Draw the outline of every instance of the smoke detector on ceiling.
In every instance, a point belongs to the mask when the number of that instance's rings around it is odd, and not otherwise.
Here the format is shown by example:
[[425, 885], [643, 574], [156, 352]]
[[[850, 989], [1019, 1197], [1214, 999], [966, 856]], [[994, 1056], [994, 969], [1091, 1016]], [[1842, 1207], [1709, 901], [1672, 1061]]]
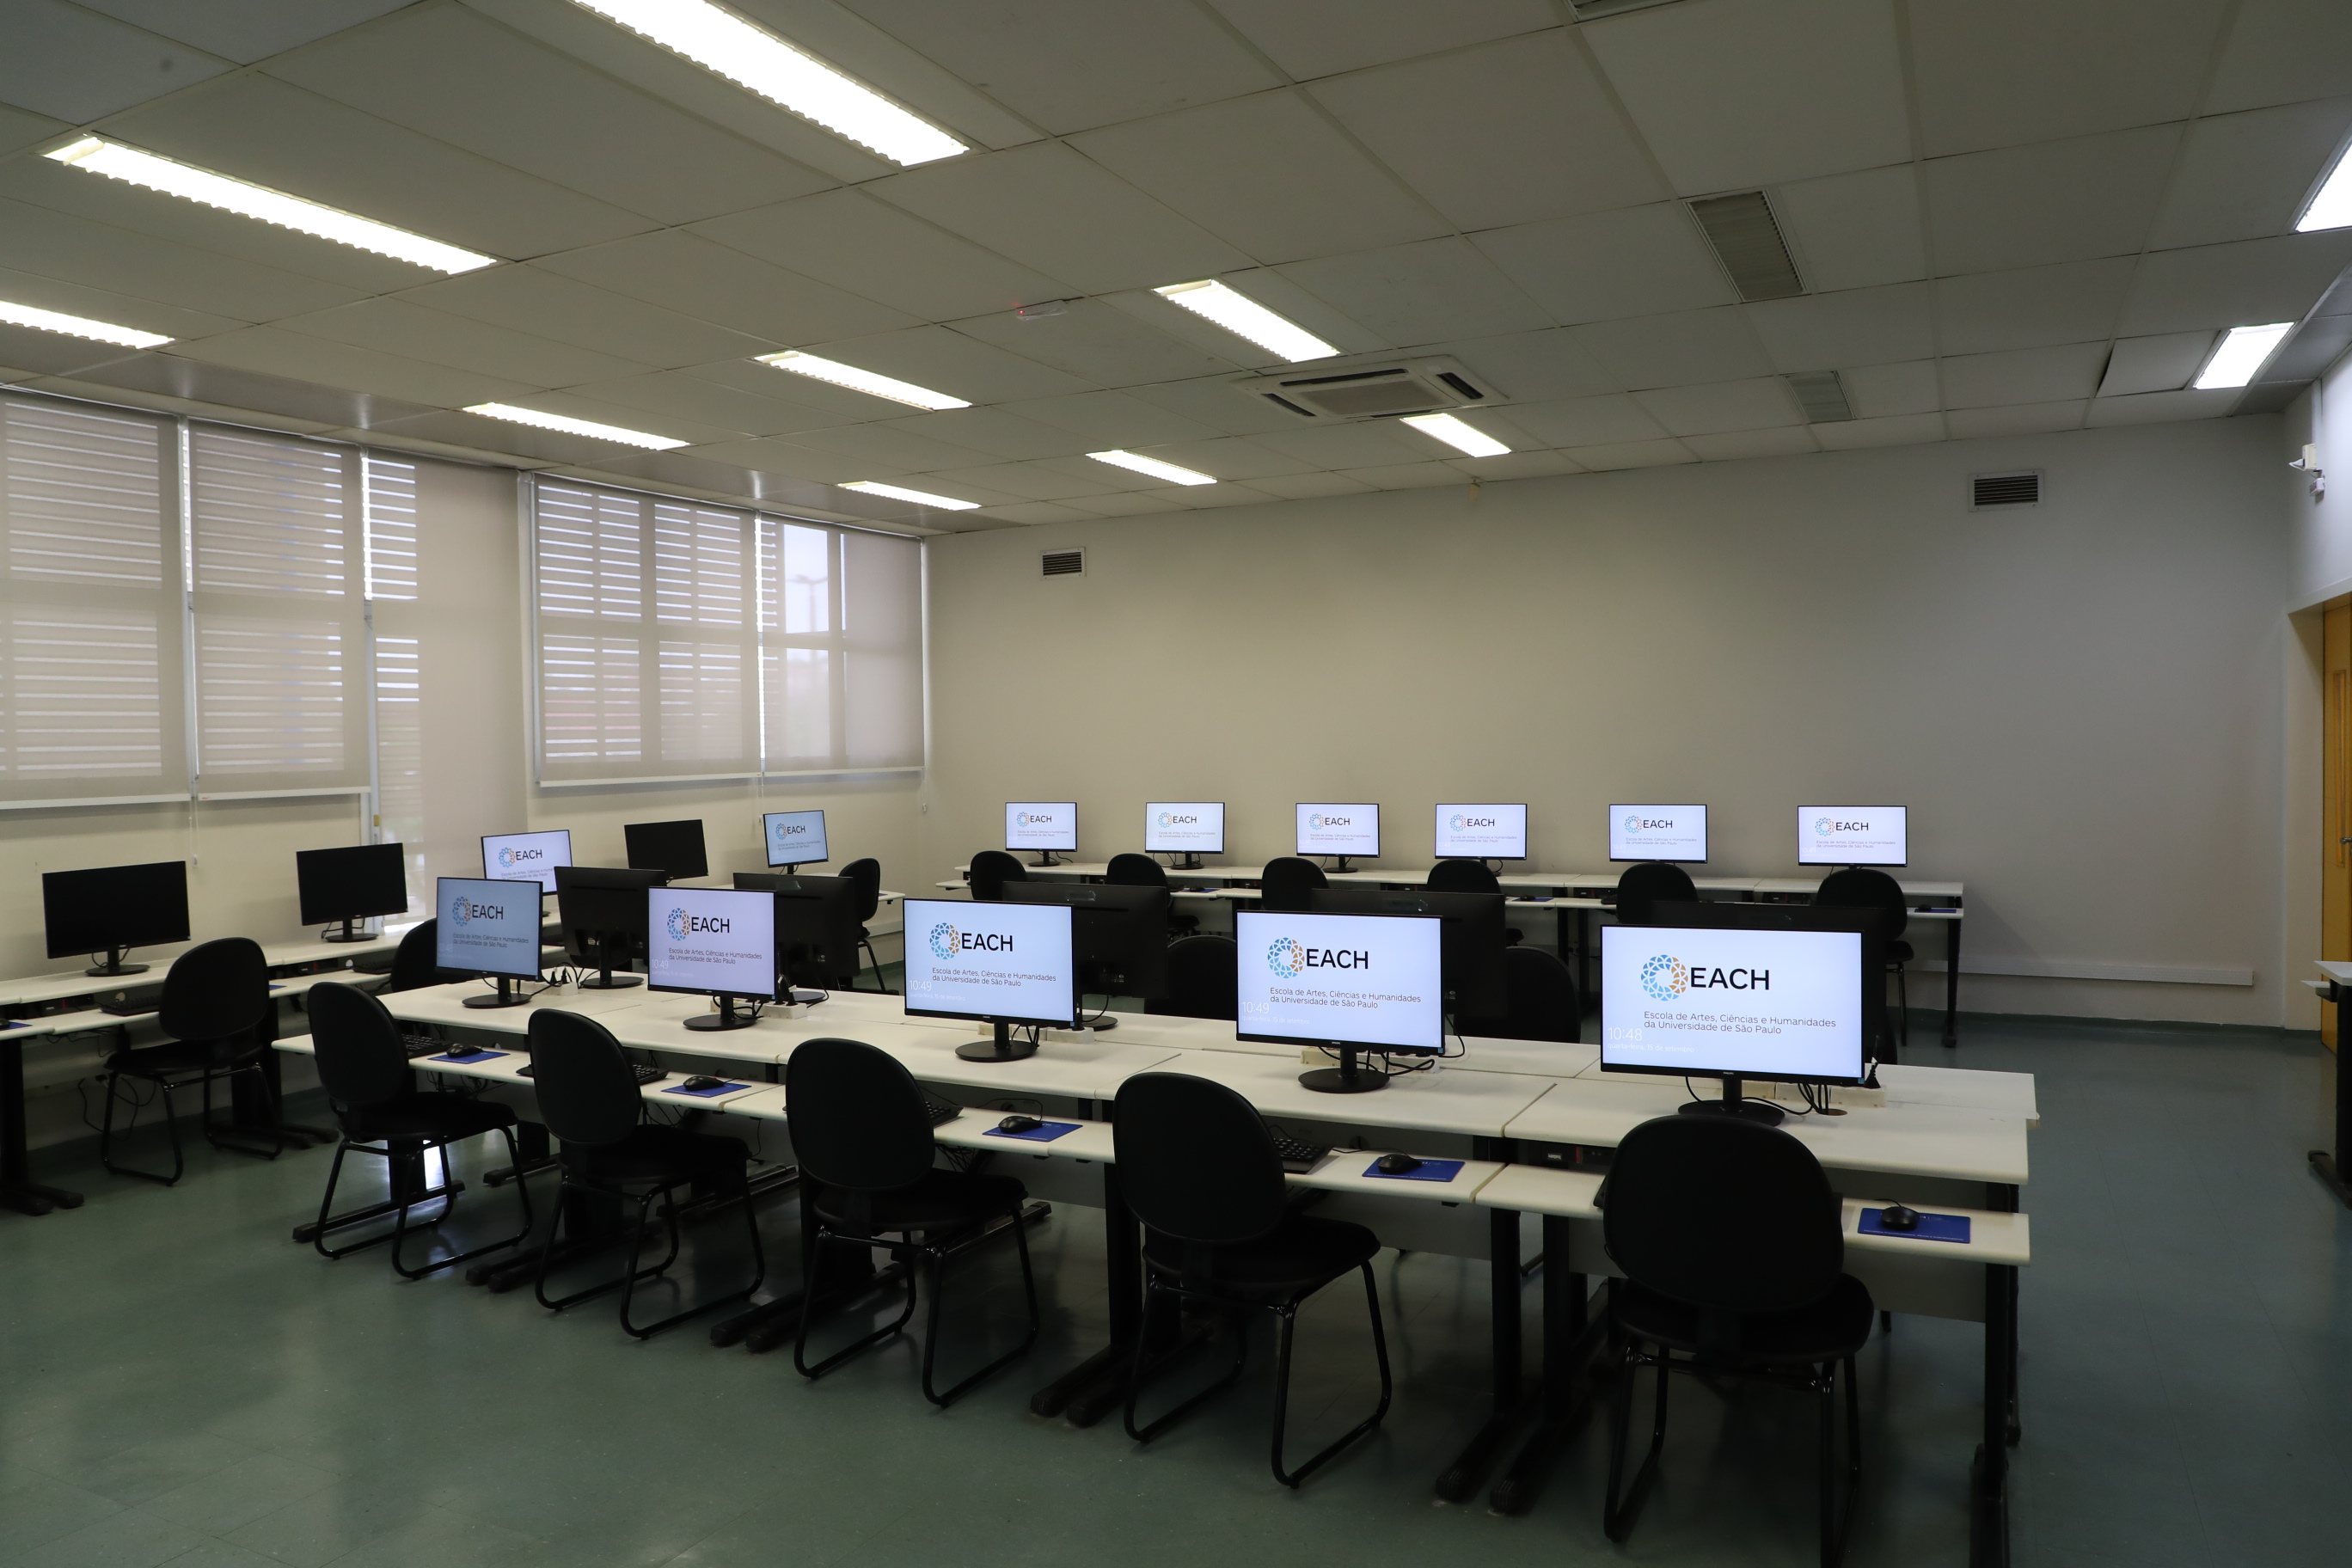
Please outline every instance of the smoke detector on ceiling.
[[1274, 375], [1244, 378], [1230, 384], [1244, 395], [1274, 405], [1299, 420], [1326, 424], [1478, 407], [1509, 400], [1450, 357], [1359, 363], [1342, 369], [1318, 365]]

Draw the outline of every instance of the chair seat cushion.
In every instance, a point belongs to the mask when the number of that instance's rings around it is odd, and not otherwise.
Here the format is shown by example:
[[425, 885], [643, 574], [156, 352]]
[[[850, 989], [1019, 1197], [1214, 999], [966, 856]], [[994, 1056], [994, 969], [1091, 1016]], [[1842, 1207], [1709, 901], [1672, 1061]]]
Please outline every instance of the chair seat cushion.
[[338, 1117], [348, 1138], [363, 1142], [416, 1139], [456, 1139], [479, 1135], [515, 1124], [517, 1118], [510, 1107], [498, 1102], [449, 1092], [410, 1092], [383, 1101], [341, 1111]]
[[247, 1037], [220, 1040], [171, 1041], [114, 1051], [105, 1059], [108, 1071], [139, 1076], [171, 1075], [230, 1067], [241, 1058], [256, 1055], [257, 1044]]
[[[1759, 1362], [1790, 1363], [1832, 1361], [1855, 1353], [1867, 1340], [1875, 1306], [1865, 1286], [1852, 1277], [1842, 1275], [1827, 1295], [1812, 1305], [1787, 1311], [1738, 1314], [1740, 1331], [1737, 1352], [1740, 1359]], [[1699, 1310], [1628, 1281], [1618, 1280], [1612, 1294], [1617, 1323], [1633, 1336], [1675, 1349], [1694, 1352], [1700, 1348], [1701, 1315]]]
[[820, 1220], [831, 1228], [862, 1234], [934, 1232], [963, 1228], [1017, 1210], [1026, 1198], [1025, 1186], [1015, 1178], [933, 1168], [910, 1187], [865, 1194], [866, 1211], [861, 1215], [853, 1190], [834, 1185], [820, 1185], [814, 1200]]
[[1890, 963], [1907, 963], [1915, 959], [1915, 951], [1911, 943], [1906, 941], [1899, 939], [1888, 943], [1887, 953]]
[[[1218, 1285], [1247, 1291], [1285, 1292], [1315, 1288], [1367, 1262], [1379, 1251], [1381, 1243], [1370, 1229], [1354, 1223], [1295, 1215], [1287, 1216], [1269, 1235], [1251, 1241], [1213, 1247], [1211, 1275], [1186, 1283]], [[1152, 1230], [1146, 1235], [1145, 1256], [1150, 1269], [1167, 1277], [1182, 1277], [1187, 1246], [1177, 1238]]]
[[735, 1138], [688, 1131], [674, 1127], [641, 1123], [618, 1143], [607, 1145], [565, 1144], [561, 1152], [567, 1173], [578, 1179], [611, 1184], [646, 1183], [664, 1184], [689, 1182], [730, 1184], [741, 1182], [751, 1154], [747, 1147]]

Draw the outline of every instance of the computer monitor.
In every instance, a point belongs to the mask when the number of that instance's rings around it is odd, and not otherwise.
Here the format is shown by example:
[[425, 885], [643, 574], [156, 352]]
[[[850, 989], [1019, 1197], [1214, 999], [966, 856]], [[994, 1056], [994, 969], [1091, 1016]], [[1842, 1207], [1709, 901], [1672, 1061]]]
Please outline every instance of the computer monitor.
[[42, 889], [47, 957], [105, 956], [83, 972], [89, 975], [112, 977], [144, 973], [150, 966], [122, 962], [129, 948], [188, 941], [190, 933], [184, 860], [43, 873]]
[[706, 994], [719, 1000], [719, 1011], [687, 1018], [686, 1028], [720, 1032], [751, 1026], [757, 1015], [735, 1012], [736, 1000], [772, 1001], [776, 998], [778, 968], [774, 935], [775, 900], [763, 891], [667, 888], [648, 892], [647, 980], [651, 991]]
[[578, 982], [583, 989], [629, 988], [644, 983], [642, 975], [616, 972], [643, 960], [647, 940], [647, 890], [664, 886], [667, 878], [661, 870], [616, 868], [563, 867], [555, 870], [557, 910], [567, 956], [576, 965], [599, 972]]
[[503, 880], [539, 880], [543, 894], [555, 891], [554, 868], [572, 863], [570, 830], [559, 829], [482, 837], [485, 879]]
[[1296, 853], [1300, 856], [1323, 855], [1337, 857], [1332, 870], [1344, 873], [1351, 869], [1348, 863], [1350, 857], [1377, 858], [1380, 853], [1379, 808], [1376, 804], [1304, 803], [1297, 805]]
[[1516, 860], [1528, 858], [1528, 807], [1526, 804], [1440, 804], [1435, 806], [1434, 853], [1436, 858], [1498, 859]]
[[1181, 856], [1176, 869], [1199, 869], [1201, 855], [1222, 855], [1224, 851], [1224, 805], [1221, 802], [1155, 802], [1147, 804], [1144, 847], [1147, 853], [1163, 853]]
[[1609, 858], [1612, 861], [1658, 861], [1703, 863], [1707, 859], [1706, 806], [1703, 805], [1659, 805], [1621, 804], [1609, 806]]
[[1438, 917], [1441, 922], [1443, 992], [1447, 1013], [1460, 1016], [1494, 1017], [1508, 1012], [1507, 977], [1503, 955], [1507, 945], [1503, 897], [1496, 893], [1394, 890], [1354, 887], [1309, 889], [1309, 909], [1316, 912]]
[[497, 980], [496, 994], [467, 997], [466, 1007], [494, 1008], [525, 1005], [530, 998], [512, 991], [510, 981], [540, 981], [541, 943], [540, 897], [536, 892], [526, 892], [516, 884], [536, 878], [465, 879], [443, 877], [436, 880], [436, 963], [437, 967]]
[[1885, 968], [1876, 910], [1781, 906], [1672, 902], [1656, 906], [1657, 925], [1602, 927], [1602, 1068], [1607, 1071], [1721, 1079], [1722, 1099], [1686, 1103], [1683, 1111], [1737, 1115], [1777, 1125], [1782, 1115], [1768, 1102], [1741, 1100], [1744, 1079], [1853, 1084], [1864, 1081], [1866, 1045], [1879, 1032], [1864, 978]]
[[[770, 891], [775, 901], [775, 940], [781, 981], [829, 990], [853, 980], [860, 965], [857, 951], [861, 927], [857, 885], [846, 878], [739, 871], [732, 876], [736, 889]], [[816, 995], [793, 1000], [821, 1000]]]
[[905, 905], [905, 1011], [908, 1016], [971, 1019], [993, 1025], [993, 1040], [972, 1040], [958, 1047], [957, 1055], [969, 1061], [1013, 1061], [1034, 1055], [1035, 1045], [1011, 1039], [1013, 1026], [1070, 1027], [1077, 1016], [1073, 912], [1069, 905], [908, 900]]
[[1245, 910], [1237, 911], [1237, 1033], [1240, 1039], [1338, 1050], [1341, 1065], [1303, 1073], [1298, 1081], [1308, 1089], [1334, 1093], [1365, 1092], [1385, 1087], [1386, 1073], [1359, 1066], [1360, 1053], [1438, 1055], [1444, 1047], [1441, 920], [1424, 916]]
[[1038, 852], [1040, 858], [1032, 864], [1041, 866], [1057, 865], [1056, 853], [1075, 854], [1077, 847], [1077, 808], [1074, 802], [1012, 802], [1005, 805], [1004, 847], [1011, 852], [1028, 850]]
[[355, 930], [356, 921], [405, 912], [408, 904], [404, 845], [393, 843], [297, 851], [295, 855], [299, 917], [304, 925], [341, 923], [341, 931], [323, 933], [324, 942], [351, 942], [376, 940], [375, 935]]
[[661, 869], [673, 880], [702, 877], [708, 874], [703, 822], [698, 818], [673, 821], [624, 825], [626, 858], [631, 868]]
[[1901, 806], [1801, 806], [1798, 811], [1798, 858], [1801, 864], [1882, 867], [1901, 867], [1907, 864], [1907, 808]]
[[830, 858], [824, 810], [766, 813], [762, 817], [762, 836], [766, 849], [766, 864], [772, 868], [825, 863]]
[[1117, 1027], [1117, 1020], [1108, 1016], [1108, 999], [1117, 994], [1156, 1000], [1169, 995], [1168, 943], [1169, 890], [1163, 887], [1007, 881], [1000, 893], [1003, 900], [1031, 904], [1066, 904], [1074, 910], [1073, 943], [1080, 994], [1092, 992], [1106, 996], [1105, 1013], [1089, 1021], [1088, 1026], [1098, 1032]]

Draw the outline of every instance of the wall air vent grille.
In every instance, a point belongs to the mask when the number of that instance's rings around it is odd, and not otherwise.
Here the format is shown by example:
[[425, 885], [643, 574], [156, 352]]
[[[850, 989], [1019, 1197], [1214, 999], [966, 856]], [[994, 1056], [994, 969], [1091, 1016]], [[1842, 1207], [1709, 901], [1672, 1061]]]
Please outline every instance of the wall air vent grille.
[[1363, 363], [1343, 367], [1320, 365], [1276, 375], [1242, 378], [1231, 384], [1238, 390], [1302, 421], [1335, 423], [1480, 406], [1508, 400], [1456, 362], [1446, 358]]
[[1762, 192], [1750, 192], [1691, 201], [1687, 204], [1744, 300], [1758, 301], [1792, 297], [1804, 292], [1804, 286], [1790, 258], [1769, 205]]
[[1977, 510], [2038, 506], [2041, 500], [2042, 473], [2037, 471], [1972, 475], [1970, 482], [1970, 510]]
[[1041, 553], [1041, 575], [1047, 577], [1085, 574], [1085, 551], [1079, 550], [1047, 552]]

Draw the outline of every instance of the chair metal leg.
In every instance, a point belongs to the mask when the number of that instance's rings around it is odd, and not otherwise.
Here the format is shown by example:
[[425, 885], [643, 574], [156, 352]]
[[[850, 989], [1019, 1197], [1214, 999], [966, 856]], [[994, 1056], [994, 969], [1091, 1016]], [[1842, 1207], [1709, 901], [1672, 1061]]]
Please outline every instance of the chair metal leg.
[[[1138, 1443], [1149, 1443], [1195, 1409], [1233, 1386], [1245, 1368], [1247, 1360], [1246, 1320], [1236, 1318], [1232, 1324], [1235, 1344], [1235, 1358], [1227, 1371], [1215, 1381], [1149, 1424], [1139, 1427], [1136, 1418], [1141, 1389], [1150, 1379], [1160, 1360], [1153, 1354], [1157, 1342], [1152, 1331], [1152, 1311], [1160, 1298], [1171, 1295], [1181, 1301], [1184, 1297], [1153, 1280], [1147, 1282], [1142, 1311], [1138, 1323], [1136, 1353], [1125, 1405], [1124, 1424], [1128, 1436]], [[1177, 1354], [1186, 1348], [1180, 1343]]]
[[[1822, 1568], [1838, 1568], [1848, 1541], [1859, 1489], [1862, 1464], [1858, 1385], [1852, 1356], [1840, 1363], [1823, 1364], [1820, 1372], [1820, 1500], [1821, 1521], [1820, 1560]], [[1834, 1437], [1836, 1390], [1841, 1366], [1843, 1375], [1849, 1453], [1842, 1508], [1838, 1505]]]
[[1277, 1310], [1278, 1335], [1276, 1375], [1276, 1386], [1272, 1442], [1272, 1468], [1277, 1481], [1296, 1489], [1308, 1476], [1360, 1437], [1370, 1432], [1382, 1420], [1391, 1400], [1392, 1384], [1375, 1279], [1369, 1261], [1361, 1266], [1371, 1321], [1372, 1335], [1381, 1380], [1381, 1396], [1372, 1414], [1292, 1471], [1286, 1471], [1283, 1463], [1291, 1357], [1297, 1301]]
[[942, 1409], [979, 1383], [1027, 1352], [1037, 1340], [1042, 1326], [1024, 1224], [1016, 1208], [1011, 1226], [1016, 1243], [1027, 1310], [1027, 1332], [1017, 1345], [967, 1376], [943, 1393], [935, 1392], [933, 1375], [944, 1298], [942, 1276], [945, 1264], [945, 1248], [932, 1249], [927, 1261], [930, 1279], [930, 1298], [921, 1368], [921, 1385], [925, 1398]]
[[[414, 1204], [439, 1195], [446, 1199], [442, 1213], [430, 1223], [436, 1226], [447, 1219], [460, 1188], [448, 1160], [448, 1143], [437, 1143], [419, 1152], [420, 1163], [424, 1153], [435, 1148], [441, 1153], [444, 1168], [443, 1184], [439, 1190], [428, 1189], [402, 1203], [395, 1225], [392, 1258], [394, 1270], [405, 1279], [417, 1279], [496, 1251], [519, 1247], [528, 1239], [535, 1226], [535, 1215], [527, 1181], [519, 1174], [514, 1184], [522, 1213], [522, 1226], [516, 1234], [412, 1269], [402, 1264], [402, 1242], [405, 1233], [408, 1212]], [[510, 1163], [519, 1165], [516, 1144], [511, 1129], [499, 1128]]]
[[807, 1344], [815, 1308], [821, 1294], [819, 1287], [825, 1242], [846, 1240], [821, 1228], [810, 1257], [802, 1301], [801, 1320], [794, 1347], [794, 1368], [813, 1382], [867, 1349], [903, 1331], [916, 1307], [921, 1269], [910, 1268], [907, 1271], [907, 1296], [904, 1309], [895, 1321], [865, 1335], [812, 1366], [806, 1360]]
[[1622, 1542], [1627, 1537], [1656, 1473], [1666, 1429], [1670, 1353], [1662, 1345], [1654, 1363], [1657, 1369], [1654, 1416], [1651, 1445], [1630, 1489], [1621, 1493], [1620, 1489], [1640, 1366], [1651, 1361], [1641, 1352], [1638, 1340], [1628, 1343], [1621, 1373], [1612, 1430], [1611, 1459], [1604, 1506], [1604, 1532], [1612, 1542]]
[[1907, 968], [1898, 965], [1895, 969], [1899, 1005], [1901, 1009], [1900, 1047], [1906, 1051], [1908, 1047], [1909, 1012], [1907, 997]]
[[150, 1181], [168, 1187], [175, 1184], [184, 1173], [184, 1156], [175, 1113], [172, 1085], [167, 1079], [149, 1079], [158, 1091], [173, 1155], [173, 1173], [168, 1176], [115, 1163], [111, 1155], [116, 1094], [123, 1075], [115, 1073], [108, 1075], [108, 1098], [107, 1111], [101, 1133], [101, 1163], [111, 1173]]

